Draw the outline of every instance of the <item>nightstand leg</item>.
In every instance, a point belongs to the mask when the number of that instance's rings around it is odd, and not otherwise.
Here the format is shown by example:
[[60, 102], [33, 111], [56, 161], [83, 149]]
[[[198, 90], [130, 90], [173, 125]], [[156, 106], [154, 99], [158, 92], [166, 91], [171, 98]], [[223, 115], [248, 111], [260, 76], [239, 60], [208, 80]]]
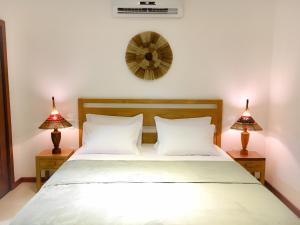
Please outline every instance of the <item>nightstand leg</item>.
[[36, 162], [36, 187], [38, 192], [41, 187], [41, 173], [39, 163], [37, 159]]
[[260, 173], [260, 181], [264, 186], [265, 182], [265, 170], [263, 169]]

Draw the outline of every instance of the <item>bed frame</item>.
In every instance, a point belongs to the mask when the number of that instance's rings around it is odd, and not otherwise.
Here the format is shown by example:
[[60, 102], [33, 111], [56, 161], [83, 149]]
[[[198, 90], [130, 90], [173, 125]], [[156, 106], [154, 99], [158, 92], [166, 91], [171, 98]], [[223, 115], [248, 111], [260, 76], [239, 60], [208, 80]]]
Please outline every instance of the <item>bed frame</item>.
[[[200, 117], [211, 116], [212, 118], [212, 124], [215, 124], [216, 130], [214, 137], [214, 143], [221, 147], [222, 117], [223, 101], [218, 99], [200, 100], [173, 100], [151, 99], [99, 99], [79, 98], [78, 101], [79, 136], [79, 145], [82, 146], [82, 134], [83, 124], [86, 120], [86, 114], [96, 114], [116, 116], [134, 116], [142, 113], [144, 117], [143, 125], [147, 128], [155, 126], [154, 116], [158, 116], [171, 119]], [[157, 139], [157, 135], [155, 129], [143, 129], [143, 143], [155, 143]]]

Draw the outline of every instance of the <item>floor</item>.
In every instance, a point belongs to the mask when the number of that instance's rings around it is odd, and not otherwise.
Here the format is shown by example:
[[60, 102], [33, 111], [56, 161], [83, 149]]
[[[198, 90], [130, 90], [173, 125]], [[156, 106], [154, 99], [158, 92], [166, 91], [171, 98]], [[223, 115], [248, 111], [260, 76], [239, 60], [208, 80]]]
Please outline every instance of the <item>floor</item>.
[[36, 188], [34, 183], [21, 183], [17, 188], [10, 192], [6, 195], [0, 200], [0, 225], [8, 225], [10, 220], [11, 220], [22, 207], [35, 195]]

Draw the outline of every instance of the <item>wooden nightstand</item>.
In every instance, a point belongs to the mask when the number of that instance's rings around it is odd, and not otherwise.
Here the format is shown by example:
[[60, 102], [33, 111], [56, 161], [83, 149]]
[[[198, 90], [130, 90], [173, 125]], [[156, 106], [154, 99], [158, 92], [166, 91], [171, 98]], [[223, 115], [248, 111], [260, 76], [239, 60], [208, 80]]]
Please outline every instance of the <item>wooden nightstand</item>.
[[255, 176], [258, 171], [259, 173], [259, 179], [262, 184], [266, 183], [265, 182], [265, 158], [258, 154], [258, 153], [254, 151], [250, 151], [249, 150], [248, 155], [240, 155], [240, 151], [228, 151], [227, 153], [236, 161], [248, 171], [253, 175]]
[[36, 155], [36, 186], [38, 191], [41, 188], [42, 184], [42, 177], [41, 172], [44, 170], [46, 174], [46, 177], [49, 176], [49, 170], [55, 171], [56, 170], [74, 153], [74, 150], [70, 149], [62, 149], [61, 154], [52, 154], [52, 150], [46, 150], [42, 151]]

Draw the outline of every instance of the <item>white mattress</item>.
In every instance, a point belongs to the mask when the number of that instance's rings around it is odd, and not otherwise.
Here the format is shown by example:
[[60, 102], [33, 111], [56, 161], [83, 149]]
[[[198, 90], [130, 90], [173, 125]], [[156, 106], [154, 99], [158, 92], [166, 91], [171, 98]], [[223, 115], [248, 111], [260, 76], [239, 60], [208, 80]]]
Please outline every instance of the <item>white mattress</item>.
[[232, 160], [222, 149], [217, 146], [215, 146], [216, 150], [216, 155], [212, 156], [202, 156], [198, 155], [190, 156], [168, 156], [158, 155], [154, 147], [154, 144], [143, 144], [140, 150], [140, 154], [138, 155], [130, 155], [108, 154], [84, 154], [84, 147], [79, 148], [69, 159], [70, 160], [132, 160], [155, 161], [232, 161]]

